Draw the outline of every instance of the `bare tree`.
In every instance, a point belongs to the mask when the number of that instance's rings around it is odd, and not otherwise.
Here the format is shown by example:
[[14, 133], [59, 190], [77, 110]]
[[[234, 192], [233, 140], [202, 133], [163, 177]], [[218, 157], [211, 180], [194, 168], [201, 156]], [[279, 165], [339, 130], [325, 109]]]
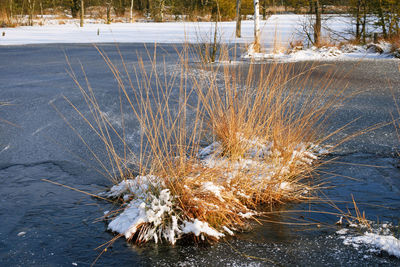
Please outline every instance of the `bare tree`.
[[236, 5], [236, 37], [239, 38], [241, 37], [241, 0], [237, 0]]
[[253, 48], [255, 52], [260, 52], [260, 34], [259, 15], [259, 0], [253, 0], [254, 6], [254, 39]]
[[164, 19], [165, 4], [165, 0], [151, 0], [150, 3], [151, 12], [153, 17], [155, 21], [163, 21]]
[[29, 12], [28, 20], [28, 24], [29, 26], [33, 26], [33, 19], [35, 4], [35, 0], [28, 0], [28, 14]]

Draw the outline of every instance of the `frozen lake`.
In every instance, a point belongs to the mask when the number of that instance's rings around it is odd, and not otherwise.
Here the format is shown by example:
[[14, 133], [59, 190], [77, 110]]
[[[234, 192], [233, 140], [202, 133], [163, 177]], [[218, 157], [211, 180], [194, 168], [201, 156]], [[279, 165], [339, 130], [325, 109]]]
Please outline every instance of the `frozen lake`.
[[[0, 124], [0, 247], [0, 266], [13, 266], [86, 266], [91, 264], [101, 252], [94, 249], [113, 238], [102, 221], [96, 222], [112, 204], [41, 181], [44, 178], [74, 187], [92, 193], [103, 191], [111, 183], [96, 171], [97, 165], [75, 134], [49, 103], [53, 103], [100, 155], [104, 158], [103, 148], [92, 132], [62, 97], [67, 96], [84, 114], [90, 112], [78, 89], [65, 71], [67, 66], [64, 52], [70, 57], [72, 66], [78, 71], [82, 63], [100, 104], [104, 106], [111, 117], [119, 113], [118, 93], [114, 79], [96, 50], [89, 44], [53, 44], [49, 45], [0, 46], [0, 99], [13, 105], [0, 108], [0, 117], [19, 126]], [[171, 265], [194, 266], [241, 266], [282, 265], [287, 266], [400, 265], [400, 260], [383, 252], [371, 252], [368, 247], [345, 246], [337, 231], [335, 224], [339, 217], [304, 212], [300, 213], [276, 215], [270, 219], [285, 222], [305, 219], [320, 221], [322, 227], [304, 227], [272, 223], [254, 225], [255, 229], [211, 246], [178, 245], [174, 247], [161, 244], [151, 244], [140, 247], [126, 243], [124, 239], [119, 239], [96, 263], [100, 266], [120, 265], [167, 266]], [[352, 208], [351, 193], [369, 219], [391, 222], [399, 226], [400, 194], [400, 178], [399, 159], [395, 154], [399, 144], [394, 128], [388, 125], [355, 138], [339, 147], [336, 153], [328, 157], [336, 160], [322, 168], [333, 187], [322, 191], [344, 210]], [[311, 78], [316, 79], [333, 67], [343, 73], [331, 85], [346, 81], [349, 92], [363, 91], [339, 107], [327, 126], [333, 130], [357, 118], [351, 128], [329, 141], [334, 143], [347, 135], [380, 122], [391, 122], [395, 108], [388, 80], [392, 83], [395, 98], [400, 99], [400, 79], [397, 63], [393, 61], [360, 61], [356, 62], [317, 63], [321, 66]], [[129, 67], [137, 63], [136, 53], [146, 54], [143, 44], [120, 44], [119, 48]], [[175, 46], [164, 44], [158, 50], [158, 56], [164, 59], [171, 70], [175, 63]], [[107, 51], [110, 58], [118, 62], [119, 55], [114, 44], [105, 44], [100, 46]], [[282, 210], [308, 209], [308, 204], [290, 204]], [[312, 204], [314, 210], [333, 211], [332, 207], [322, 204]], [[295, 68], [301, 69], [308, 62], [296, 63]], [[131, 143], [133, 147], [139, 141], [132, 135]], [[138, 127], [127, 119], [127, 126]], [[151, 68], [150, 62], [145, 60], [145, 68]], [[239, 62], [245, 69], [249, 62]], [[248, 259], [243, 254], [258, 257]], [[153, 45], [147, 45], [151, 54]]]

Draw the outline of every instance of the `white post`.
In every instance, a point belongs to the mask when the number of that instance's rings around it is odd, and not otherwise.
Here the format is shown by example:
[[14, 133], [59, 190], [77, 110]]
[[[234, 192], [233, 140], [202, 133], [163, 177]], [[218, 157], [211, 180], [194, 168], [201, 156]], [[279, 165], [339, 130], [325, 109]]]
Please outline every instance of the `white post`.
[[131, 0], [130, 11], [130, 17], [129, 22], [132, 23], [133, 23], [133, 0]]
[[259, 0], [253, 0], [254, 2], [254, 39], [253, 48], [255, 52], [260, 52], [260, 33], [259, 14]]

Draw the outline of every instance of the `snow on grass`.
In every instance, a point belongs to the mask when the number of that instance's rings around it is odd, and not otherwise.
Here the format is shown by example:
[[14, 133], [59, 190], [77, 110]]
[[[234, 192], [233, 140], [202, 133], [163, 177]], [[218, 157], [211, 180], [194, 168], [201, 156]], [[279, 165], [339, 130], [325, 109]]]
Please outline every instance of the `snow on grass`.
[[206, 182], [202, 183], [202, 188], [204, 191], [208, 191], [211, 192], [219, 199], [223, 202], [224, 201], [221, 195], [221, 190], [222, 192], [225, 188], [222, 186], [218, 186], [211, 182]]
[[[124, 235], [126, 239], [132, 239], [139, 229], [141, 230], [141, 235], [138, 237], [140, 241], [146, 242], [153, 239], [156, 243], [162, 238], [174, 245], [181, 232], [178, 223], [177, 218], [174, 214], [173, 196], [171, 196], [169, 189], [162, 189], [158, 196], [154, 196], [150, 191], [141, 192], [141, 197], [147, 196], [143, 201], [139, 196], [134, 196], [121, 213], [111, 220], [108, 226], [108, 229], [114, 232]], [[124, 181], [116, 187], [123, 187], [126, 185], [126, 181]], [[136, 180], [128, 180], [130, 185], [137, 182]], [[151, 226], [142, 228], [141, 227], [145, 224]]]
[[[109, 219], [108, 229], [124, 236], [129, 240], [136, 236], [138, 242], [146, 242], [152, 240], [156, 242], [163, 240], [173, 244], [184, 235], [192, 234], [204, 240], [208, 237], [218, 239], [225, 236], [222, 231], [233, 236], [232, 225], [220, 225], [218, 229], [211, 227], [208, 223], [197, 218], [184, 215], [179, 205], [178, 196], [173, 196], [170, 191], [165, 185], [162, 178], [152, 175], [146, 175], [124, 180], [114, 186], [107, 192], [100, 194], [105, 197], [123, 200], [120, 214], [113, 216], [114, 212], [105, 212], [105, 217]], [[230, 208], [226, 204], [224, 197], [228, 196], [231, 198], [237, 196], [247, 199], [251, 197], [235, 187], [223, 187], [219, 182], [229, 186], [228, 178], [235, 175], [224, 171], [229, 169], [231, 164], [228, 159], [219, 154], [222, 150], [219, 142], [215, 142], [199, 151], [199, 155], [203, 155], [200, 163], [206, 168], [213, 168], [217, 165], [223, 169], [220, 181], [205, 181], [196, 183], [196, 178], [187, 177], [188, 181], [193, 179], [194, 185], [192, 189], [185, 185], [185, 189], [196, 194], [212, 193], [204, 195], [201, 200], [193, 195], [191, 209], [196, 209], [200, 205], [205, 209], [211, 209], [217, 212], [221, 207], [214, 205], [212, 195], [218, 200], [223, 209]], [[263, 163], [260, 158], [264, 160], [267, 155], [276, 154], [273, 150], [273, 144], [269, 142], [263, 144], [258, 138], [250, 141], [246, 140], [241, 141], [252, 144], [250, 153], [246, 153], [247, 157], [238, 162], [236, 166], [236, 171], [242, 171], [257, 184], [257, 179], [262, 179], [261, 175], [268, 180], [278, 170], [272, 165], [276, 163]], [[296, 160], [303, 164], [305, 157], [308, 164], [319, 157], [314, 152], [321, 150], [318, 146], [301, 144], [297, 146], [292, 160]], [[233, 205], [231, 212], [246, 220], [250, 219], [257, 215], [256, 210], [243, 206], [236, 211]], [[290, 182], [279, 182], [274, 190], [290, 191], [295, 189]], [[253, 169], [261, 164], [262, 173], [254, 173]], [[240, 203], [240, 199], [235, 199], [233, 203]], [[196, 188], [200, 191], [192, 191]]]
[[187, 234], [192, 233], [197, 236], [199, 236], [204, 233], [205, 234], [214, 237], [218, 239], [224, 236], [224, 234], [217, 231], [209, 226], [208, 223], [197, 220], [199, 219], [195, 219], [191, 222], [185, 221], [183, 227], [182, 232]]
[[[183, 220], [179, 219], [178, 215], [179, 211], [174, 203], [174, 198], [170, 193], [169, 189], [163, 189], [162, 183], [153, 183], [155, 176], [139, 176], [134, 179], [125, 180], [111, 188], [109, 192], [102, 194], [111, 198], [120, 197], [124, 199], [127, 194], [133, 199], [124, 204], [123, 211], [112, 219], [108, 225], [108, 229], [122, 235], [127, 239], [131, 239], [140, 231], [138, 238], [138, 242], [146, 242], [152, 240], [157, 243], [160, 240], [165, 240], [174, 245], [178, 239], [184, 234], [193, 234], [200, 237], [204, 240], [207, 236], [218, 239], [225, 235], [210, 227], [207, 222], [200, 221], [196, 218], [191, 221]], [[218, 194], [220, 188], [208, 182], [204, 188]], [[159, 190], [158, 196], [153, 195], [153, 191], [157, 192]], [[159, 188], [154, 188], [155, 184]], [[141, 188], [141, 190], [136, 189]]]
[[147, 192], [153, 188], [161, 188], [162, 179], [158, 177], [151, 175], [145, 176], [137, 176], [135, 180], [129, 180], [131, 179], [121, 181], [119, 184], [113, 186], [109, 191], [100, 195], [110, 198], [117, 198], [122, 196], [125, 197], [134, 195], [136, 199], [137, 198], [146, 199], [147, 197]]
[[[251, 175], [253, 172], [253, 180], [258, 180], [260, 174], [262, 174], [262, 179], [276, 175], [278, 173], [284, 174], [289, 172], [288, 166], [294, 164], [301, 165], [307, 164], [310, 165], [321, 156], [329, 152], [317, 145], [300, 143], [293, 149], [290, 161], [285, 163], [287, 166], [282, 166], [281, 162], [283, 161], [281, 153], [279, 150], [274, 148], [274, 142], [258, 140], [260, 139], [247, 140], [241, 137], [241, 143], [247, 149], [243, 157], [232, 162], [226, 157], [222, 156], [222, 144], [218, 142], [214, 142], [210, 145], [200, 150], [199, 155], [204, 165], [211, 168], [216, 167], [228, 169], [232, 171], [227, 173], [228, 177], [231, 172], [244, 171]], [[281, 190], [290, 186], [288, 183], [281, 183]]]

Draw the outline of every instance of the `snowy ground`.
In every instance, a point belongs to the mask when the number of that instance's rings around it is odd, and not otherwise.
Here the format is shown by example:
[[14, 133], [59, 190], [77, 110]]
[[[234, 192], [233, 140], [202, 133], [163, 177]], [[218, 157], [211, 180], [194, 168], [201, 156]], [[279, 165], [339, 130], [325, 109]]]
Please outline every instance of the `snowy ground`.
[[[214, 27], [214, 23], [204, 22], [197, 23], [187, 22], [170, 22], [158, 23], [150, 22], [146, 23], [140, 22], [131, 24], [127, 23], [102, 24], [88, 20], [84, 27], [80, 29], [78, 20], [66, 21], [65, 25], [57, 25], [53, 20], [47, 20], [46, 25], [42, 26], [26, 26], [14, 28], [6, 28], [0, 29], [0, 45], [17, 45], [32, 44], [55, 43], [110, 43], [114, 42], [133, 43], [181, 43], [186, 41], [193, 42], [210, 40]], [[272, 47], [276, 36], [278, 41], [284, 45], [291, 41], [305, 38], [300, 34], [301, 22], [305, 19], [305, 15], [275, 15], [266, 20], [261, 21], [261, 36], [262, 42], [265, 47]], [[221, 22], [219, 25], [221, 42], [226, 43], [251, 43], [253, 40], [253, 32], [254, 22], [250, 20], [242, 21], [242, 39], [235, 38], [235, 22]], [[326, 21], [326, 25], [338, 31], [345, 31], [348, 26], [348, 18], [331, 17]]]
[[[215, 24], [208, 22], [169, 22], [159, 23], [151, 22], [121, 23], [105, 24], [100, 20], [87, 19], [84, 28], [79, 27], [79, 20], [71, 19], [61, 21], [50, 17], [43, 20], [44, 26], [25, 26], [14, 28], [4, 28], [0, 30], [0, 45], [15, 45], [61, 43], [180, 43], [212, 42]], [[365, 47], [356, 47], [340, 49], [334, 47], [315, 49], [305, 49], [288, 53], [289, 42], [300, 41], [307, 45], [307, 40], [302, 28], [309, 18], [304, 15], [274, 15], [266, 20], [261, 20], [261, 40], [263, 49], [262, 53], [248, 53], [243, 57], [262, 60], [271, 59], [282, 61], [327, 60], [387, 59], [394, 58], [393, 54], [386, 51], [382, 53], [377, 53]], [[242, 38], [235, 38], [235, 22], [219, 22], [219, 39], [221, 43], [232, 44], [251, 44], [253, 40], [254, 21], [250, 20], [242, 21]], [[348, 36], [351, 29], [351, 18], [345, 16], [325, 15], [323, 22], [323, 35], [333, 37], [336, 41], [338, 37]], [[280, 52], [273, 52], [278, 46]]]

